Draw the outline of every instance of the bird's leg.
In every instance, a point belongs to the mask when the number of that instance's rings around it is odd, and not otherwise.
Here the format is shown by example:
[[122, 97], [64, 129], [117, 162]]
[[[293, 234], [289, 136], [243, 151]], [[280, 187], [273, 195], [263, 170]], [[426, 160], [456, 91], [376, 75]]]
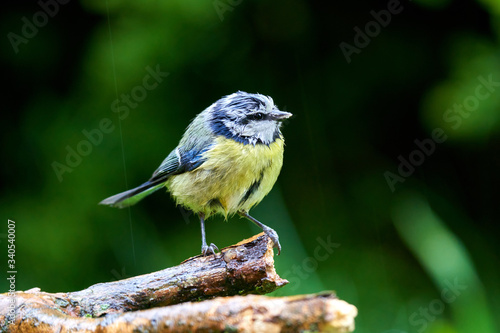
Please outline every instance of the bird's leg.
[[218, 247], [214, 244], [212, 242], [209, 247], [206, 242], [205, 225], [205, 216], [203, 213], [199, 213], [200, 222], [201, 226], [202, 244], [201, 250], [203, 256], [206, 256], [210, 254], [215, 254], [215, 250], [219, 251]]
[[238, 212], [239, 215], [248, 219], [254, 223], [261, 228], [268, 237], [273, 241], [274, 245], [273, 247], [277, 249], [278, 251], [278, 255], [280, 254], [281, 250], [281, 246], [279, 242], [279, 238], [277, 233], [276, 232], [276, 231], [260, 222], [256, 219], [251, 216], [246, 212], [245, 211], [242, 211]]

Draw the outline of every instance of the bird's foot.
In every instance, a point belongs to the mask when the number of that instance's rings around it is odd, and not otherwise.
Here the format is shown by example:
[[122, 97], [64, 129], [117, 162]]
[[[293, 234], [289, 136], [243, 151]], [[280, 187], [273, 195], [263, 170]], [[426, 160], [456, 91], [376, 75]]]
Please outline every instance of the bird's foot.
[[278, 253], [276, 254], [280, 255], [281, 250], [281, 246], [279, 242], [279, 238], [277, 233], [276, 232], [276, 231], [271, 228], [267, 227], [266, 227], [264, 228], [263, 229], [264, 233], [271, 239], [273, 243], [273, 247], [277, 249]]
[[206, 256], [217, 253], [215, 252], [220, 250], [218, 248], [215, 244], [212, 243], [209, 245], [205, 244], [203, 244], [201, 249], [203, 257], [204, 256]]

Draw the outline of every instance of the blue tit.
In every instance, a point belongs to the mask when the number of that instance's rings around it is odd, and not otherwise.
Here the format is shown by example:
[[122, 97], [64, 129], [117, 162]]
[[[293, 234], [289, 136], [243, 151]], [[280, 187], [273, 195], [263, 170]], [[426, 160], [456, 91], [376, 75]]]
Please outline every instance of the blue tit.
[[279, 254], [281, 250], [278, 234], [273, 230], [248, 214], [249, 210], [256, 205], [269, 193], [277, 179], [283, 164], [284, 139], [280, 129], [283, 120], [291, 117], [291, 113], [278, 110], [271, 98], [260, 94], [253, 94], [239, 91], [230, 95], [224, 96], [195, 117], [186, 130], [178, 145], [165, 159], [147, 182], [133, 189], [112, 196], [100, 202], [100, 204], [123, 208], [134, 204], [160, 188], [166, 187], [177, 203], [197, 214], [201, 224], [202, 246], [201, 250], [203, 255], [214, 254], [218, 249], [213, 243], [207, 245], [205, 233], [205, 220], [215, 214], [220, 213], [226, 218], [236, 213], [258, 225], [273, 242]]

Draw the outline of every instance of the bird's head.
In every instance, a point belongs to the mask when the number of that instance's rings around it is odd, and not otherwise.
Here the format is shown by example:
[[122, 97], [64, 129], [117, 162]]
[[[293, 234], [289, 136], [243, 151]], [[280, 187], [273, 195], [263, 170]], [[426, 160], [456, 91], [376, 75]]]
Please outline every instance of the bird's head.
[[281, 135], [280, 128], [282, 121], [293, 115], [291, 113], [278, 110], [271, 97], [266, 96], [259, 94], [253, 94], [240, 91], [223, 97], [213, 104], [207, 109], [209, 126], [213, 130], [215, 134], [224, 136], [246, 144], [264, 144], [268, 145]]

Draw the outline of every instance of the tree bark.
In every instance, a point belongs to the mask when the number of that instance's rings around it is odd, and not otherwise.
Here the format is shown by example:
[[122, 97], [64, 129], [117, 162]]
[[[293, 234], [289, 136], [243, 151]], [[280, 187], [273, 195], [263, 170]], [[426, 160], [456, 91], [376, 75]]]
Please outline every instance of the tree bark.
[[261, 296], [241, 296], [249, 294], [266, 294], [289, 283], [277, 275], [274, 268], [273, 243], [262, 233], [251, 238], [221, 250], [221, 253], [205, 257], [200, 255], [187, 259], [179, 265], [161, 271], [113, 282], [97, 284], [81, 291], [64, 293], [42, 293], [38, 287], [26, 291], [0, 295], [0, 331], [19, 332], [134, 332], [147, 330], [157, 332], [208, 331], [226, 331], [259, 332], [261, 328], [268, 332], [292, 331], [310, 329], [332, 332], [352, 332], [356, 307], [337, 299], [333, 294], [272, 298]]
[[277, 332], [296, 332], [303, 331], [339, 333], [344, 332], [352, 332], [354, 328], [354, 321], [357, 311], [354, 306], [336, 298], [335, 294], [314, 294], [308, 295], [275, 298], [271, 297], [254, 295], [226, 297], [194, 303], [189, 302], [170, 306], [111, 315], [98, 318], [76, 318], [61, 314], [56, 310], [44, 308], [33, 308], [24, 314], [27, 318], [10, 327], [8, 331], [14, 333], [47, 332], [87, 332], [111, 333], [126, 332], [262, 332], [270, 333]]

